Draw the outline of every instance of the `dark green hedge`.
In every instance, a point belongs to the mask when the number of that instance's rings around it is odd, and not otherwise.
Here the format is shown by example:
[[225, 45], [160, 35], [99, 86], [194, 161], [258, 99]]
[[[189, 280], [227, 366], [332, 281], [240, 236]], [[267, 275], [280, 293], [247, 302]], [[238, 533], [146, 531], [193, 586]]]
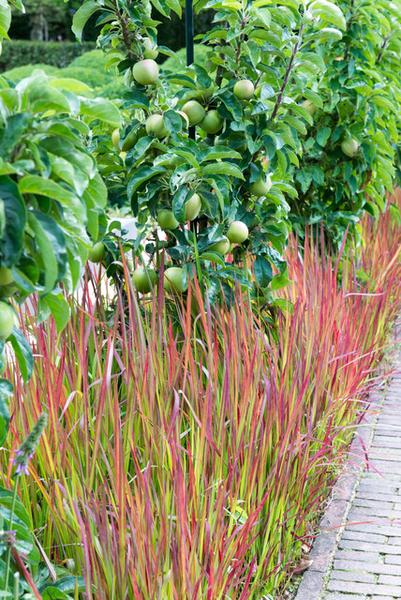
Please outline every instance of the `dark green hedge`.
[[94, 43], [89, 42], [81, 44], [73, 42], [48, 42], [20, 40], [3, 43], [3, 52], [0, 55], [0, 72], [12, 69], [23, 65], [30, 64], [42, 63], [62, 68], [68, 66], [74, 58], [95, 47]]

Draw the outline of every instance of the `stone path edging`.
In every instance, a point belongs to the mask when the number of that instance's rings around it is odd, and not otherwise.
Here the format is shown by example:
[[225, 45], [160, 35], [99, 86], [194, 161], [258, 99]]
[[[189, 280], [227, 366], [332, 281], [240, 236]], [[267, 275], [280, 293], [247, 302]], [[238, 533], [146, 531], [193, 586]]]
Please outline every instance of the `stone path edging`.
[[[327, 508], [319, 526], [319, 533], [316, 537], [309, 557], [313, 562], [303, 576], [294, 600], [319, 600], [324, 592], [338, 543], [345, 526], [360, 479], [366, 467], [366, 453], [370, 449], [374, 435], [381, 408], [386, 398], [386, 389], [371, 393], [368, 406], [362, 420], [356, 429], [354, 438], [350, 447], [348, 458], [343, 474], [339, 478], [332, 491]], [[401, 325], [399, 321], [394, 328], [393, 339], [395, 343], [400, 341]]]

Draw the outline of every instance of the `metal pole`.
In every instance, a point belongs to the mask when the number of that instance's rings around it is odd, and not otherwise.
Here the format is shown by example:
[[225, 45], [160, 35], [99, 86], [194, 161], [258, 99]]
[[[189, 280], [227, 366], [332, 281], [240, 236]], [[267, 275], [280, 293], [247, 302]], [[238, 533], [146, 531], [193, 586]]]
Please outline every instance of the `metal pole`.
[[193, 4], [193, 0], [186, 0], [185, 9], [185, 30], [186, 48], [186, 52], [187, 66], [191, 65], [194, 61], [194, 27]]
[[[186, 51], [186, 57], [187, 67], [194, 63], [194, 25], [193, 4], [193, 0], [186, 0], [185, 5], [185, 29]], [[191, 127], [189, 130], [189, 136], [191, 139], [195, 139], [195, 128]]]

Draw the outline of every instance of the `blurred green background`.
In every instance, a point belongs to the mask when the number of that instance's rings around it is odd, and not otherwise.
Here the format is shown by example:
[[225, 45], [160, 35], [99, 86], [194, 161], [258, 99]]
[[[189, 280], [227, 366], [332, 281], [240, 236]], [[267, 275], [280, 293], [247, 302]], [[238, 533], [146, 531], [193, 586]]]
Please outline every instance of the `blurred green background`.
[[[10, 33], [11, 40], [4, 43], [0, 61], [0, 74], [15, 83], [30, 74], [34, 69], [39, 68], [50, 74], [74, 78], [84, 82], [95, 90], [98, 95], [110, 98], [120, 97], [124, 89], [123, 82], [116, 69], [109, 69], [105, 58], [100, 50], [96, 50], [94, 41], [97, 35], [96, 16], [90, 20], [84, 31], [84, 44], [79, 44], [74, 40], [71, 28], [73, 14], [81, 4], [81, 0], [24, 0], [26, 15], [15, 12]], [[166, 46], [177, 52], [176, 56], [168, 59], [163, 67], [174, 71], [178, 63], [185, 64], [185, 39], [184, 22], [176, 16], [169, 20], [169, 27], [159, 26], [159, 44]], [[207, 31], [210, 25], [210, 14], [206, 13], [196, 17], [195, 26], [195, 33]], [[163, 24], [165, 18], [158, 13], [153, 16]], [[197, 53], [202, 54], [202, 49], [198, 49]]]

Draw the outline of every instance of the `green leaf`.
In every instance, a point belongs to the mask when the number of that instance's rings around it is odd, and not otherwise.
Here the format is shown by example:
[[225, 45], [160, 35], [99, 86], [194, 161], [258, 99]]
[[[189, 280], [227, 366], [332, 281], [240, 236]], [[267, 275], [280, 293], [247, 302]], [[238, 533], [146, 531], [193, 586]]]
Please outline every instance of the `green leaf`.
[[316, 139], [318, 143], [322, 148], [326, 145], [331, 134], [331, 129], [328, 127], [323, 127], [318, 130], [316, 137]]
[[79, 220], [85, 220], [85, 210], [84, 206], [73, 192], [68, 190], [53, 180], [44, 178], [38, 175], [26, 175], [19, 181], [19, 189], [22, 194], [31, 194], [43, 196], [56, 200], [62, 205], [71, 210]]
[[83, 3], [79, 9], [74, 14], [72, 26], [72, 30], [76, 37], [81, 43], [82, 37], [83, 30], [90, 17], [96, 12], [102, 8], [95, 0], [90, 0]]
[[65, 298], [63, 293], [55, 291], [51, 292], [51, 293], [41, 297], [40, 302], [45, 304], [48, 308], [55, 321], [58, 333], [64, 329], [68, 322], [70, 317], [70, 308], [68, 303]]
[[318, 17], [323, 21], [332, 24], [336, 27], [342, 30], [346, 30], [347, 26], [345, 18], [343, 13], [339, 6], [327, 0], [315, 0], [309, 7], [309, 11], [313, 17]]
[[[39, 564], [40, 556], [35, 544], [32, 532], [32, 523], [27, 511], [21, 501], [17, 498], [14, 505], [13, 520], [13, 529], [16, 534], [16, 538], [15, 547], [18, 552], [29, 557], [30, 566], [34, 568]], [[0, 487], [0, 514], [6, 527], [10, 520], [11, 510], [14, 500], [12, 491]]]
[[215, 146], [208, 149], [207, 154], [202, 158], [202, 162], [211, 161], [215, 161], [217, 160], [231, 158], [240, 160], [242, 157], [240, 153], [224, 146]]
[[29, 213], [29, 224], [35, 235], [35, 242], [39, 248], [44, 276], [44, 286], [43, 293], [47, 293], [53, 290], [56, 283], [60, 278], [59, 271], [60, 268], [65, 268], [66, 260], [64, 235], [60, 228], [51, 217], [42, 213], [37, 211]]
[[23, 248], [24, 234], [26, 219], [26, 211], [25, 204], [22, 198], [15, 182], [10, 178], [6, 176], [0, 176], [0, 253], [2, 261], [5, 265], [10, 266], [17, 263]]
[[193, 192], [189, 188], [185, 186], [181, 186], [175, 194], [174, 194], [172, 202], [172, 207], [174, 215], [180, 223], [185, 221], [184, 210], [185, 203], [189, 197]]
[[83, 197], [84, 199], [90, 207], [96, 207], [105, 208], [107, 204], [107, 188], [101, 176], [97, 173], [94, 178], [91, 179], [88, 186], [85, 191]]
[[202, 174], [206, 176], [213, 175], [224, 175], [234, 177], [239, 179], [244, 180], [242, 172], [238, 166], [232, 163], [226, 162], [216, 162], [202, 167]]
[[29, 380], [32, 374], [33, 368], [33, 359], [32, 350], [28, 342], [20, 330], [14, 328], [9, 340], [13, 348], [19, 367], [22, 376], [25, 382]]
[[140, 108], [146, 110], [149, 108], [149, 100], [145, 93], [134, 87], [129, 93], [130, 105], [134, 108]]
[[198, 169], [200, 166], [193, 153], [190, 152], [190, 151], [174, 148], [174, 154], [182, 158], [192, 166], [193, 168]]
[[83, 82], [76, 79], [70, 78], [65, 78], [61, 77], [59, 78], [53, 78], [49, 81], [49, 85], [53, 88], [64, 90], [78, 95], [87, 95], [89, 96], [93, 93], [91, 88]]
[[76, 170], [80, 170], [84, 172], [88, 179], [94, 178], [96, 171], [95, 162], [93, 158], [83, 151], [79, 149], [69, 140], [64, 137], [52, 135], [40, 141], [40, 147], [43, 148], [50, 153], [55, 155], [60, 156], [72, 164]]
[[167, 110], [163, 115], [164, 122], [165, 128], [172, 134], [177, 133], [182, 129], [183, 123], [182, 118], [176, 111], [172, 110]]
[[312, 182], [312, 175], [310, 171], [306, 169], [298, 169], [295, 175], [296, 179], [299, 183], [300, 183], [302, 192], [305, 193], [309, 188]]
[[29, 86], [26, 93], [27, 95], [30, 110], [34, 113], [47, 112], [52, 110], [63, 113], [69, 113], [71, 109], [69, 102], [62, 92], [40, 84]]
[[272, 291], [274, 291], [284, 287], [288, 285], [291, 281], [288, 277], [287, 273], [283, 272], [274, 276], [271, 282], [271, 287]]
[[209, 251], [207, 252], [203, 252], [200, 256], [199, 258], [203, 260], [218, 264], [224, 267], [225, 266], [225, 262], [221, 255], [215, 252]]
[[179, 0], [166, 0], [166, 2], [167, 6], [181, 18], [182, 14], [182, 9]]
[[0, 378], [0, 447], [4, 443], [7, 433], [9, 425], [10, 417], [9, 409], [8, 404], [8, 399], [12, 396], [13, 392], [13, 387], [11, 383], [6, 379]]
[[65, 182], [76, 192], [78, 196], [82, 196], [89, 183], [89, 176], [80, 169], [75, 168], [71, 163], [60, 156], [50, 154], [48, 155], [51, 165], [51, 174], [54, 179], [59, 179]]
[[[58, 579], [58, 580], [47, 585], [45, 584], [39, 587], [40, 593], [47, 592], [51, 587], [53, 590], [57, 589], [57, 590], [68, 594], [72, 594], [76, 591], [81, 592], [85, 591], [85, 582], [83, 577], [68, 576], [68, 575]], [[50, 595], [49, 598], [59, 598], [58, 596], [54, 596]], [[43, 599], [47, 596], [43, 595]]]
[[129, 153], [129, 158], [135, 163], [142, 160], [143, 163], [143, 158], [149, 149], [155, 142], [155, 138], [150, 136], [144, 136], [139, 139], [135, 144], [132, 149]]
[[241, 103], [232, 92], [225, 90], [220, 97], [221, 101], [232, 116], [234, 120], [241, 121], [243, 116], [243, 111]]
[[70, 596], [61, 590], [60, 590], [52, 585], [51, 585], [42, 590], [41, 593], [42, 600], [69, 600]]
[[10, 154], [17, 144], [21, 142], [21, 137], [27, 129], [30, 122], [29, 116], [25, 113], [19, 113], [19, 114], [9, 116], [4, 127], [0, 129], [0, 155], [4, 160]]
[[143, 166], [136, 171], [133, 177], [131, 177], [128, 183], [127, 190], [127, 194], [130, 201], [134, 194], [140, 187], [144, 183], [152, 178], [165, 172], [165, 169], [162, 167], [157, 167]]
[[122, 118], [119, 110], [115, 104], [108, 100], [101, 98], [95, 99], [81, 99], [81, 105], [80, 110], [81, 114], [88, 117], [89, 121], [98, 120], [107, 123], [111, 126], [116, 128], [122, 126]]
[[11, 9], [6, 0], [0, 0], [0, 37], [8, 37], [7, 33], [11, 24]]
[[254, 270], [256, 281], [259, 286], [263, 288], [268, 286], [272, 279], [273, 275], [272, 271], [272, 267], [270, 263], [262, 254], [256, 257], [254, 265]]
[[324, 27], [326, 28], [321, 29], [318, 34], [319, 41], [320, 43], [325, 42], [336, 42], [341, 40], [343, 36], [342, 32], [338, 29], [329, 27]]

